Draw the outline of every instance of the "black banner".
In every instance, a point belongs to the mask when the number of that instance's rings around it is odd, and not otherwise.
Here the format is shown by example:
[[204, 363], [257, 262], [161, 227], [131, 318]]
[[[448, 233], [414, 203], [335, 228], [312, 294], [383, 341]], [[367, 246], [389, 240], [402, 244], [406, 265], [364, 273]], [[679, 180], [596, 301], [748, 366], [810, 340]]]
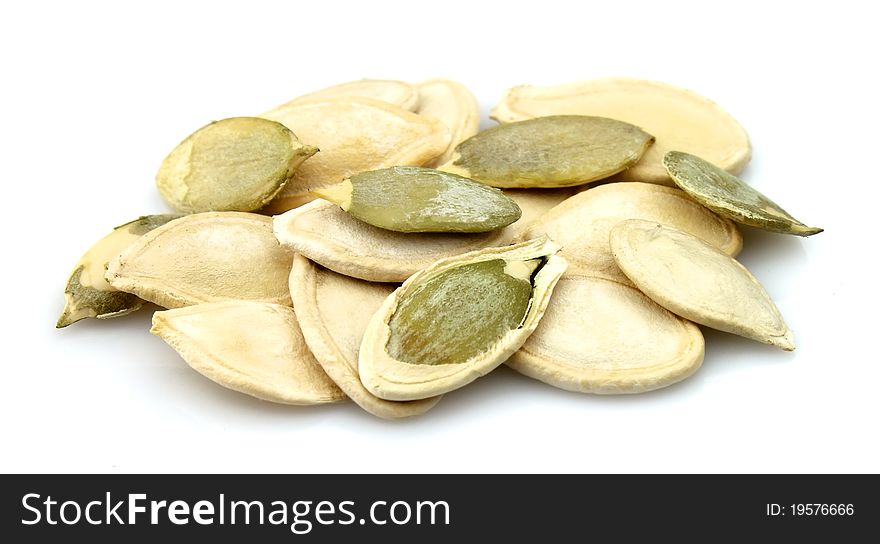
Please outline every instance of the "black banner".
[[761, 541], [770, 536], [826, 538], [845, 543], [880, 528], [880, 476], [770, 476], [528, 475], [184, 475], [81, 475], [77, 476], [19, 475], [2, 477], [2, 533], [6, 542], [51, 542], [80, 537], [90, 542], [186, 541], [205, 538], [258, 538], [260, 542], [335, 542], [349, 538], [365, 538], [391, 542], [437, 542], [457, 538], [474, 540], [482, 535], [517, 542], [535, 539], [553, 542], [565, 537], [582, 541], [605, 535], [619, 540], [692, 538], [707, 541], [751, 536]]

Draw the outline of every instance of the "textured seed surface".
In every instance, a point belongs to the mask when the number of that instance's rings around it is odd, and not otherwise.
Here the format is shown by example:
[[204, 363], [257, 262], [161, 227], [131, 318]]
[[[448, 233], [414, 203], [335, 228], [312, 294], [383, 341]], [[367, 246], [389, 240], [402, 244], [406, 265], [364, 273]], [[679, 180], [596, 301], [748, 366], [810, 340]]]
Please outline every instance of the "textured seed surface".
[[636, 126], [609, 118], [573, 115], [575, 116], [552, 116], [501, 125], [481, 132], [460, 144], [451, 165], [442, 168], [497, 187], [561, 187], [579, 185], [608, 177], [635, 164], [653, 141], [652, 136]]
[[280, 123], [254, 117], [237, 117], [214, 122], [200, 129], [181, 142], [163, 161], [156, 178], [159, 190], [163, 197], [173, 208], [187, 213], [210, 211], [252, 211], [264, 206], [276, 195], [304, 161], [316, 153], [317, 148], [302, 144], [290, 130]]
[[340, 185], [314, 191], [318, 195], [339, 205], [352, 216], [377, 227], [400, 232], [486, 232], [506, 226], [520, 218], [522, 212], [516, 204], [499, 190], [463, 177], [433, 169], [417, 167], [393, 167], [386, 169], [364, 172], [353, 176]]
[[137, 310], [143, 305], [144, 301], [133, 294], [120, 291], [111, 286], [104, 278], [107, 263], [135, 240], [147, 232], [181, 216], [179, 215], [166, 214], [145, 216], [115, 228], [112, 232], [94, 244], [77, 262], [65, 288], [65, 307], [56, 324], [56, 328], [62, 328], [82, 319], [92, 317], [101, 319], [122, 316]]
[[662, 306], [676, 314], [700, 324], [774, 345], [786, 350], [795, 349], [793, 335], [764, 288], [740, 263], [703, 241], [689, 234], [648, 221], [624, 221], [614, 228], [611, 234], [611, 245], [614, 256], [620, 267], [638, 288]]
[[566, 268], [565, 260], [555, 255], [559, 246], [545, 238], [513, 246], [482, 250], [440, 261], [415, 274], [385, 300], [368, 324], [359, 352], [359, 374], [366, 389], [376, 396], [390, 400], [415, 400], [441, 394], [463, 386], [494, 369], [518, 349], [534, 330], [545, 310], [554, 286]]
[[520, 235], [520, 239], [529, 239], [545, 234], [564, 247], [561, 254], [570, 262], [569, 273], [603, 277], [626, 283], [630, 282], [616, 265], [608, 242], [611, 229], [619, 222], [626, 219], [645, 219], [663, 223], [696, 235], [729, 254], [736, 255], [742, 247], [742, 236], [731, 221], [720, 217], [692, 200], [682, 190], [647, 183], [623, 182], [603, 185], [586, 190], [568, 199], [548, 212]]
[[393, 284], [368, 282], [341, 275], [321, 267], [301, 255], [296, 255], [290, 277], [290, 288], [294, 309], [305, 339], [314, 356], [331, 379], [356, 403], [371, 414], [388, 419], [404, 418], [419, 415], [436, 405], [441, 397], [433, 397], [421, 400], [399, 402], [383, 400], [371, 394], [361, 383], [358, 371], [358, 351], [369, 320], [395, 288]]
[[557, 387], [577, 392], [605, 394], [636, 393], [662, 388], [684, 379], [696, 372], [702, 363], [704, 352], [704, 339], [698, 327], [662, 308], [636, 289], [611, 280], [593, 277], [565, 275], [559, 282], [544, 316], [535, 332], [507, 362], [508, 366], [526, 375]]
[[285, 104], [300, 103], [310, 101], [323, 101], [331, 99], [341, 99], [355, 97], [372, 99], [388, 103], [410, 111], [415, 111], [420, 105], [420, 93], [416, 87], [403, 81], [391, 80], [364, 79], [336, 85], [303, 95]]
[[338, 273], [370, 281], [386, 281], [401, 282], [413, 274], [438, 260], [486, 247], [506, 244], [510, 233], [505, 229], [482, 233], [399, 233], [372, 226], [354, 218], [330, 202], [316, 201], [274, 217], [274, 231], [277, 238], [283, 245]]
[[820, 228], [810, 227], [797, 220], [772, 201], [737, 177], [698, 157], [684, 152], [671, 151], [663, 158], [663, 163], [671, 179], [694, 199], [722, 216], [743, 224], [775, 232], [805, 236], [809, 236], [824, 231]]
[[253, 300], [290, 305], [287, 281], [293, 254], [279, 245], [272, 232], [272, 219], [258, 214], [235, 212], [208, 212], [184, 217], [151, 231], [131, 244], [118, 256], [110, 261], [105, 277], [113, 287], [128, 292], [167, 308], [175, 308], [199, 303], [235, 299]]
[[602, 116], [629, 122], [656, 136], [656, 141], [637, 164], [615, 176], [614, 180], [647, 182], [671, 185], [661, 162], [665, 153], [674, 149], [690, 152], [705, 158], [734, 174], [742, 170], [751, 158], [751, 146], [745, 130], [735, 119], [710, 100], [690, 91], [659, 82], [625, 78], [605, 78], [549, 87], [520, 86], [509, 89], [492, 112], [492, 118], [502, 122], [518, 121], [543, 116], [569, 114]]
[[444, 164], [450, 160], [457, 145], [477, 133], [479, 129], [480, 114], [478, 102], [475, 97], [467, 87], [456, 81], [445, 79], [435, 79], [419, 83], [417, 87], [420, 99], [416, 112], [420, 115], [437, 118], [449, 128], [451, 136], [451, 141], [446, 151], [438, 157], [428, 162], [425, 166], [436, 167]]
[[384, 168], [397, 165], [421, 165], [443, 153], [451, 141], [448, 129], [439, 120], [421, 116], [384, 102], [365, 98], [339, 98], [334, 100], [295, 102], [265, 113], [262, 117], [280, 122], [296, 133], [303, 140], [322, 150], [302, 165], [278, 195], [264, 211], [280, 214], [313, 198], [308, 195], [309, 190], [335, 184], [359, 172]]
[[220, 385], [264, 400], [287, 404], [306, 405], [336, 402], [344, 399], [344, 394], [323, 371], [306, 346], [292, 308], [274, 304], [245, 301], [227, 301], [215, 303], [200, 304], [179, 309], [156, 312], [153, 317], [152, 333], [160, 337], [175, 349], [192, 368]]
[[387, 351], [396, 359], [413, 364], [452, 364], [467, 360], [491, 346], [507, 332], [519, 326], [528, 308], [532, 289], [529, 277], [515, 277], [505, 272], [506, 261], [499, 259], [456, 267], [436, 276], [412, 289], [399, 303], [389, 325], [391, 333]]

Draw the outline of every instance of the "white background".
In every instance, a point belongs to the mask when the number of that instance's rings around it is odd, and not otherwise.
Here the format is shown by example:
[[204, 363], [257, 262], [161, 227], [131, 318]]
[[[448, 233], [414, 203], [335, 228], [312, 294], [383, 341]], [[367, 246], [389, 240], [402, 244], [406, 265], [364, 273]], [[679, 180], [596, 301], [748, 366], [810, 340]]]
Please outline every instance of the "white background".
[[[307, 2], [242, 2], [239, 8], [215, 2], [142, 2], [139, 7], [115, 2], [4, 3], [0, 11], [0, 146], [2, 150], [3, 334], [0, 471], [209, 472], [879, 472], [878, 395], [877, 308], [878, 106], [876, 17], [865, 2], [792, 3], [622, 2], [335, 2], [314, 0]], [[720, 103], [748, 129], [755, 157], [742, 176], [805, 222], [827, 229], [809, 240], [745, 230], [742, 259], [771, 293], [796, 335], [798, 350], [792, 354], [725, 334], [707, 331], [705, 365], [695, 377], [660, 392], [628, 397], [596, 397], [565, 392], [501, 369], [444, 399], [435, 410], [416, 420], [389, 423], [361, 412], [354, 404], [307, 408], [270, 405], [224, 389], [195, 373], [161, 340], [148, 334], [151, 311], [117, 320], [80, 322], [60, 332], [52, 327], [63, 306], [62, 286], [79, 255], [112, 227], [143, 214], [166, 211], [152, 180], [161, 159], [180, 139], [212, 119], [257, 113], [313, 89], [362, 77], [417, 80], [444, 75], [467, 83], [478, 96], [485, 116], [505, 88], [522, 83], [552, 84], [612, 75], [641, 76], [690, 88]]]

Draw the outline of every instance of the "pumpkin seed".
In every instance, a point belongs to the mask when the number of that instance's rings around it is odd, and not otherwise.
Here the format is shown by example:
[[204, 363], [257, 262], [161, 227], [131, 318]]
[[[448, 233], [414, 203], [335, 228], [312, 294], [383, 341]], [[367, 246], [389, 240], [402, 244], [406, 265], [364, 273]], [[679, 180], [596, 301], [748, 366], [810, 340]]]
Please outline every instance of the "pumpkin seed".
[[295, 255], [289, 283], [295, 312], [305, 339], [315, 358], [338, 386], [355, 402], [369, 413], [387, 419], [404, 418], [422, 414], [434, 406], [440, 400], [439, 396], [407, 402], [388, 401], [376, 397], [363, 387], [358, 372], [358, 351], [370, 318], [394, 289], [394, 285], [367, 282], [334, 273], [300, 255]]
[[290, 130], [280, 123], [253, 117], [237, 117], [214, 122], [196, 131], [179, 144], [164, 160], [156, 177], [157, 186], [164, 199], [174, 208], [187, 213], [210, 211], [251, 211], [261, 208], [277, 194], [301, 164], [317, 152], [317, 148], [302, 144]]
[[550, 87], [519, 86], [508, 90], [498, 105], [492, 110], [491, 117], [501, 122], [512, 122], [544, 116], [568, 114], [605, 116], [637, 125], [655, 136], [657, 140], [638, 163], [612, 178], [618, 181], [637, 181], [671, 185], [661, 161], [668, 150], [678, 149], [704, 157], [730, 173], [739, 174], [751, 158], [751, 150], [748, 135], [737, 121], [713, 102], [695, 93], [660, 82], [626, 78], [604, 78]]
[[684, 152], [670, 151], [664, 157], [663, 164], [672, 180], [693, 198], [716, 213], [739, 223], [775, 232], [804, 236], [808, 236], [822, 232], [822, 228], [810, 227], [797, 220], [772, 201], [737, 177], [698, 157]]
[[352, 217], [330, 202], [316, 201], [274, 217], [274, 233], [281, 244], [338, 273], [369, 281], [400, 282], [439, 259], [494, 245], [504, 245], [509, 234], [503, 229], [482, 233], [398, 233], [369, 225]]
[[313, 194], [335, 203], [351, 215], [371, 225], [398, 232], [486, 232], [506, 226], [520, 218], [522, 212], [516, 204], [499, 190], [463, 177], [433, 169], [417, 167], [392, 167], [357, 174], [337, 185], [314, 190]]
[[294, 103], [301, 103], [309, 101], [320, 101], [356, 97], [372, 99], [388, 103], [409, 111], [415, 111], [420, 105], [420, 92], [416, 87], [406, 82], [393, 80], [362, 79], [332, 86], [298, 97], [278, 107], [284, 107]]
[[609, 118], [571, 115], [545, 117], [497, 126], [481, 132], [458, 145], [451, 163], [440, 168], [493, 186], [510, 188], [521, 187], [563, 187], [579, 185], [605, 178], [622, 171], [636, 163], [653, 141], [653, 137], [636, 126]]
[[507, 361], [507, 365], [523, 374], [560, 388], [576, 392], [605, 394], [638, 393], [658, 389], [683, 380], [698, 370], [704, 356], [704, 339], [697, 326], [672, 314], [632, 287], [602, 278], [567, 274], [559, 281], [546, 312], [536, 330], [519, 350]]
[[220, 385], [267, 401], [296, 405], [308, 405], [338, 402], [345, 398], [343, 393], [322, 370], [306, 345], [292, 308], [274, 304], [249, 301], [225, 301], [195, 305], [184, 308], [154, 312], [151, 333], [160, 337], [176, 350], [193, 369]]
[[513, 246], [482, 250], [440, 261], [415, 274], [385, 300], [368, 325], [359, 352], [359, 372], [363, 385], [374, 395], [389, 400], [415, 400], [441, 394], [461, 387], [494, 369], [516, 351], [534, 330], [545, 310], [554, 286], [566, 268], [565, 260], [556, 255], [560, 247], [544, 238]]
[[437, 167], [446, 163], [451, 159], [455, 148], [458, 144], [477, 133], [479, 129], [480, 115], [478, 102], [468, 88], [458, 82], [446, 79], [436, 79], [419, 83], [417, 87], [420, 99], [418, 108], [416, 112], [420, 115], [437, 118], [449, 128], [451, 135], [451, 141], [446, 151], [438, 157], [424, 164], [429, 167]]
[[504, 229], [505, 234], [504, 243], [509, 243], [514, 240], [521, 240], [521, 234], [545, 213], [555, 206], [577, 193], [576, 188], [560, 188], [556, 189], [504, 189], [503, 193], [514, 201], [522, 211], [522, 215], [519, 220]]
[[301, 166], [278, 195], [264, 210], [269, 213], [280, 213], [310, 200], [308, 190], [335, 184], [359, 172], [399, 165], [421, 165], [443, 153], [450, 143], [449, 130], [438, 120], [421, 116], [389, 104], [365, 98], [339, 98], [331, 100], [296, 102], [284, 105], [261, 116], [284, 124], [305, 141], [320, 148], [321, 152]]
[[766, 291], [748, 270], [735, 260], [704, 241], [689, 234], [648, 221], [632, 220], [620, 223], [611, 232], [611, 246], [616, 262], [637, 287], [659, 304], [676, 314], [700, 324], [776, 346], [789, 351], [795, 348], [793, 335]]
[[611, 253], [608, 240], [611, 229], [621, 220], [635, 218], [660, 222], [699, 236], [729, 255], [736, 255], [742, 247], [742, 236], [731, 221], [718, 216], [692, 200], [682, 190], [646, 183], [624, 182], [607, 184], [588, 189], [568, 199], [548, 212], [520, 235], [520, 239], [530, 239], [545, 234], [564, 247], [561, 254], [570, 262], [569, 273], [603, 277], [628, 284], [629, 280], [618, 268]]
[[290, 305], [287, 281], [293, 254], [279, 245], [273, 235], [271, 218], [255, 214], [236, 212], [207, 212], [184, 217], [151, 231], [130, 245], [108, 264], [106, 278], [111, 286], [167, 308], [175, 308], [199, 303], [235, 299], [252, 300]]
[[141, 308], [145, 301], [133, 294], [120, 291], [114, 288], [105, 280], [104, 276], [108, 261], [139, 237], [153, 229], [181, 216], [168, 214], [144, 216], [118, 227], [94, 244], [76, 263], [65, 288], [65, 307], [56, 324], [56, 328], [62, 328], [83, 319], [91, 317], [101, 319], [117, 317], [129, 314]]

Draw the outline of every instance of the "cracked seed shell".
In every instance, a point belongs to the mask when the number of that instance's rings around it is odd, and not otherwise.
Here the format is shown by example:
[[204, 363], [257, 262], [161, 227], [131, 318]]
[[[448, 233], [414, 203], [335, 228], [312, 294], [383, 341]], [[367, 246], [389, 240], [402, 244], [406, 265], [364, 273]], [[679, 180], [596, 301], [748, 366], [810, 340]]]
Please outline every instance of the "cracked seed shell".
[[99, 240], [77, 261], [65, 287], [65, 306], [56, 324], [56, 328], [62, 328], [88, 317], [103, 319], [123, 316], [138, 310], [145, 303], [142, 299], [133, 294], [120, 291], [110, 285], [104, 277], [108, 261], [145, 233], [181, 216], [172, 214], [144, 216], [115, 228], [112, 232]]
[[359, 373], [365, 388], [378, 397], [390, 400], [415, 400], [442, 394], [461, 387], [493, 370], [521, 346], [536, 327], [547, 306], [554, 286], [566, 268], [565, 260], [557, 255], [559, 247], [546, 237], [512, 246], [486, 249], [440, 261], [415, 274], [385, 300], [369, 322], [359, 353]]
[[295, 312], [304, 337], [314, 356], [327, 374], [352, 400], [369, 413], [385, 419], [399, 419], [423, 414], [437, 404], [439, 396], [413, 401], [390, 401], [378, 398], [363, 387], [358, 372], [358, 351], [369, 320], [395, 288], [394, 284], [368, 282], [338, 274], [316, 264], [301, 255], [295, 255], [290, 278], [290, 290]]

